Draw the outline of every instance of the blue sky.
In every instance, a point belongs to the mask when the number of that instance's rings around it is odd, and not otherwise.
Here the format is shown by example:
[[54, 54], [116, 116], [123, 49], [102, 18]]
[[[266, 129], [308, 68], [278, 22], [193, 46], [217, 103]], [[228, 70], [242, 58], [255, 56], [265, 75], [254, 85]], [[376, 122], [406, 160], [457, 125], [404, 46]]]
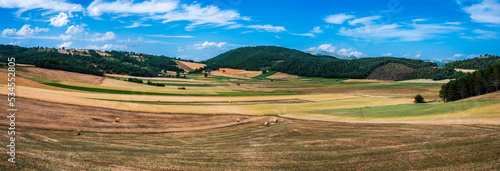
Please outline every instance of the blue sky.
[[257, 0], [220, 0], [198, 1], [170, 0], [100, 0], [88, 1], [66, 0], [1, 0], [0, 5], [0, 43], [31, 47], [36, 46], [130, 51], [184, 58], [198, 61], [207, 59], [229, 50], [243, 46], [274, 45], [306, 51], [325, 51], [342, 55], [362, 57], [389, 56], [423, 59], [461, 59], [473, 57], [483, 54], [500, 54], [500, 2], [496, 0], [385, 0], [328, 1], [312, 0], [307, 1]]

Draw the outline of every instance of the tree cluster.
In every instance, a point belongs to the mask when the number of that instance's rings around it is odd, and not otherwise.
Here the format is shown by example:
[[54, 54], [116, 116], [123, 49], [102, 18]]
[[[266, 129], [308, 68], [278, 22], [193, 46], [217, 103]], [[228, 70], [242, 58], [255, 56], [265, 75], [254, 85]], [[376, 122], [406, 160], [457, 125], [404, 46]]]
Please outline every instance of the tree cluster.
[[440, 96], [445, 102], [457, 100], [488, 93], [500, 90], [499, 89], [500, 81], [500, 63], [488, 66], [484, 69], [478, 70], [472, 73], [468, 73], [467, 75], [456, 78], [458, 79], [453, 80], [446, 84], [442, 85], [440, 92]]

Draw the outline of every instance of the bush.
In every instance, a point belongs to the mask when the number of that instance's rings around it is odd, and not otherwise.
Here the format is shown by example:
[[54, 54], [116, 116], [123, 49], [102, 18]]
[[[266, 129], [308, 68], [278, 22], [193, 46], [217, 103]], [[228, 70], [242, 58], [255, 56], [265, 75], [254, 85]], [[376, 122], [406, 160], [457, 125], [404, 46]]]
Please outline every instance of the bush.
[[425, 99], [423, 98], [424, 97], [419, 94], [418, 93], [415, 97], [415, 99], [414, 103], [425, 103]]

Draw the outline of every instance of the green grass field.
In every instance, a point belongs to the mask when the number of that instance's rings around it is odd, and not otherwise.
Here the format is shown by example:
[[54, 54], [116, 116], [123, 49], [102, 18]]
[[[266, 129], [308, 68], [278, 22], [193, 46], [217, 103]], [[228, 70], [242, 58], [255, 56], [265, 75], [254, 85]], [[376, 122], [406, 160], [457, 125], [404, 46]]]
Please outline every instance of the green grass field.
[[[481, 107], [492, 105], [496, 105], [500, 104], [500, 99], [482, 99], [478, 100], [467, 100], [445, 103], [421, 104], [409, 104], [386, 106], [376, 107], [356, 108], [346, 109], [324, 110], [309, 112], [315, 114], [320, 114], [351, 118], [364, 119], [385, 119], [408, 118], [415, 117], [424, 119], [423, 118], [431, 116], [448, 114], [455, 113]], [[489, 117], [495, 117], [498, 115], [492, 115]], [[480, 118], [485, 116], [476, 116]]]

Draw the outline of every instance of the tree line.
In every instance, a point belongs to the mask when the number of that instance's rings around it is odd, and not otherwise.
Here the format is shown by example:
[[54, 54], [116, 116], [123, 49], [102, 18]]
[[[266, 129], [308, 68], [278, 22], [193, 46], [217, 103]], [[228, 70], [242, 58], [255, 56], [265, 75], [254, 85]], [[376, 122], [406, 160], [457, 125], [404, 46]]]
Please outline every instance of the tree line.
[[[169, 57], [144, 54], [136, 54], [132, 52], [118, 51], [105, 51], [111, 56], [102, 56], [94, 50], [88, 50], [90, 53], [84, 55], [74, 54], [75, 55], [58, 53], [56, 49], [39, 47], [26, 48], [12, 45], [0, 45], [0, 60], [6, 61], [8, 57], [15, 57], [17, 63], [30, 64], [39, 67], [83, 73], [97, 75], [103, 75], [103, 73], [122, 74], [127, 75], [149, 77], [157, 76], [162, 71], [174, 71], [179, 72], [184, 71], [177, 67], [175, 62]], [[131, 56], [138, 55], [142, 59], [141, 61]]]
[[458, 77], [457, 79], [453, 80], [446, 84], [442, 85], [440, 92], [440, 97], [445, 102], [453, 101], [489, 93], [499, 90], [500, 80], [500, 62], [494, 65], [490, 65], [483, 69], [478, 70], [472, 73], [469, 73], [464, 76]]

